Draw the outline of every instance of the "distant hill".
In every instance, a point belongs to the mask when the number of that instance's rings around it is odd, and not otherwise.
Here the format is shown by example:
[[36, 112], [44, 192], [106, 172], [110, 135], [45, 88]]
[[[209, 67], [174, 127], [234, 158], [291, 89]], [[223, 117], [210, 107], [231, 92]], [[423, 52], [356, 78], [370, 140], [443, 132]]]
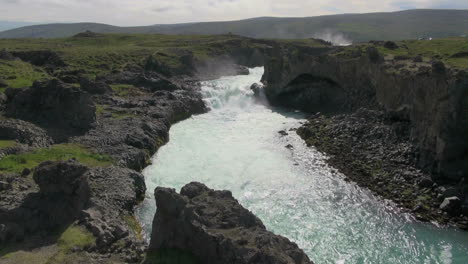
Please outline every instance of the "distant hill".
[[27, 26], [33, 25], [38, 23], [29, 22], [25, 22], [7, 21], [0, 21], [0, 31], [10, 30], [11, 29]]
[[229, 32], [240, 35], [258, 38], [303, 38], [316, 37], [337, 42], [379, 40], [394, 40], [411, 39], [423, 37], [429, 37], [438, 38], [454, 36], [468, 35], [468, 10], [422, 9], [383, 13], [350, 14], [297, 18], [287, 18], [263, 17], [236, 21], [196, 23], [134, 27], [119, 27], [110, 25], [93, 23], [55, 24], [29, 26], [6, 31], [0, 33], [0, 38], [47, 38], [68, 37], [87, 30], [99, 33], [153, 33], [176, 34], [223, 34]]

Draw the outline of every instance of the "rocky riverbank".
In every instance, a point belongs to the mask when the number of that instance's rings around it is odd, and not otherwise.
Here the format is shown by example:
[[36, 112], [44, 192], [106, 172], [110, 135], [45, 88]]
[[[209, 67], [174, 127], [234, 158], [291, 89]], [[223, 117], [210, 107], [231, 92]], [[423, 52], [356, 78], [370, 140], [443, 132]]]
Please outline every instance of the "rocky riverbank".
[[[248, 74], [247, 66], [263, 65], [263, 55], [269, 41], [256, 41], [234, 36], [202, 38], [196, 48], [208, 50], [208, 58], [204, 52], [202, 60], [193, 50], [176, 49], [164, 46], [165, 51], [146, 55], [148, 51], [136, 42], [146, 40], [132, 36], [98, 36], [77, 35], [70, 41], [81, 43], [77, 46], [71, 45], [60, 51], [31, 49], [1, 52], [0, 67], [5, 66], [10, 72], [0, 78], [6, 79], [0, 95], [0, 240], [2, 261], [9, 263], [22, 263], [34, 258], [47, 263], [140, 263], [146, 253], [146, 246], [141, 233], [141, 228], [134, 215], [135, 207], [144, 199], [145, 187], [143, 176], [138, 172], [148, 165], [149, 158], [169, 140], [169, 131], [171, 124], [208, 110], [201, 97], [198, 81], [227, 75]], [[141, 53], [132, 53], [128, 60], [120, 60], [127, 55], [105, 54], [94, 55], [100, 65], [93, 64], [93, 54], [83, 61], [72, 52], [92, 39], [98, 42], [108, 37], [117, 43], [134, 38]], [[25, 77], [31, 67], [39, 74], [28, 87], [19, 87], [14, 80]], [[148, 36], [161, 46], [160, 39]], [[266, 230], [260, 232], [269, 240]], [[91, 55], [95, 46], [89, 46]], [[121, 52], [134, 52], [130, 49]]]
[[272, 50], [267, 61], [263, 78], [266, 94], [272, 103], [295, 108], [314, 113], [324, 113], [313, 115], [307, 124], [298, 130], [299, 135], [310, 145], [330, 155], [330, 163], [340, 169], [350, 179], [372, 190], [384, 198], [393, 200], [413, 213], [418, 219], [455, 224], [463, 229], [467, 228], [468, 203], [467, 166], [468, 123], [466, 118], [468, 87], [468, 76], [464, 67], [459, 64], [451, 65], [451, 60], [440, 56], [426, 57], [419, 55], [413, 57], [412, 43], [375, 42], [342, 48], [306, 48], [286, 46]]
[[[57, 79], [34, 83], [33, 87], [22, 89], [6, 89], [4, 102], [5, 117], [0, 123], [1, 139], [12, 144], [0, 150], [4, 156], [1, 164], [8, 173], [1, 174], [0, 231], [0, 241], [6, 248], [2, 254], [10, 254], [12, 261], [21, 262], [21, 254], [13, 254], [19, 250], [46, 248], [60, 242], [54, 233], [73, 228], [81, 228], [83, 236], [90, 235], [94, 241], [85, 245], [76, 245], [73, 251], [63, 251], [59, 245], [49, 258], [55, 263], [75, 263], [79, 260], [88, 263], [102, 263], [110, 260], [133, 263], [140, 262], [145, 252], [145, 244], [141, 237], [139, 225], [134, 216], [134, 208], [144, 198], [145, 188], [143, 176], [139, 173], [148, 163], [149, 158], [169, 139], [168, 134], [171, 124], [207, 110], [202, 100], [196, 83], [189, 83], [167, 78], [157, 73], [140, 68], [95, 80], [80, 77], [80, 86], [76, 87]], [[133, 96], [126, 96], [110, 87], [117, 82], [122, 86]], [[80, 161], [56, 162], [46, 160], [62, 160], [75, 157]], [[26, 240], [39, 242], [23, 243]], [[34, 169], [36, 161], [40, 165]]]

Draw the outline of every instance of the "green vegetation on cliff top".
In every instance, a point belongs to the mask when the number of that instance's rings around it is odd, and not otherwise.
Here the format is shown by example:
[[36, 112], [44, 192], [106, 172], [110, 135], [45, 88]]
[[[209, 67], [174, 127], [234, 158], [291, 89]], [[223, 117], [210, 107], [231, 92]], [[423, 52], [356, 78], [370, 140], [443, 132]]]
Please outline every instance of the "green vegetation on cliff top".
[[31, 169], [37, 166], [44, 161], [52, 161], [67, 160], [71, 158], [75, 158], [84, 164], [91, 166], [108, 166], [112, 164], [112, 160], [109, 156], [97, 154], [82, 146], [74, 144], [62, 144], [58, 145], [55, 145], [49, 148], [42, 148], [34, 150], [35, 151], [19, 154], [9, 155], [0, 160], [0, 172], [9, 172], [20, 173], [23, 169], [27, 168]]
[[[399, 56], [403, 58], [406, 57], [411, 60], [418, 56], [422, 56], [425, 62], [428, 62], [432, 60], [441, 60], [449, 66], [459, 68], [468, 68], [468, 37], [458, 37], [456, 38], [437, 39], [429, 40], [408, 40], [395, 42], [399, 48], [393, 49], [386, 48], [382, 45], [374, 45], [383, 55], [392, 57]], [[337, 53], [339, 55], [352, 55], [356, 49], [364, 50], [364, 48], [374, 44], [368, 43], [361, 43], [346, 47]]]
[[[102, 34], [92, 37], [73, 37], [57, 39], [4, 39], [0, 40], [0, 50], [5, 49], [11, 51], [50, 50], [58, 53], [69, 67], [65, 68], [68, 70], [84, 70], [87, 74], [92, 75], [107, 73], [118, 70], [122, 70], [126, 65], [143, 65], [146, 58], [153, 54], [162, 63], [171, 67], [177, 67], [181, 64], [180, 59], [181, 55], [191, 52], [195, 58], [201, 59], [225, 53], [228, 47], [259, 46], [263, 44], [255, 43], [246, 38], [233, 35], [201, 36], [203, 35], [191, 36], [187, 35], [183, 36], [162, 35], [154, 34], [149, 35], [139, 34]], [[20, 86], [23, 84], [15, 84], [15, 86]]]

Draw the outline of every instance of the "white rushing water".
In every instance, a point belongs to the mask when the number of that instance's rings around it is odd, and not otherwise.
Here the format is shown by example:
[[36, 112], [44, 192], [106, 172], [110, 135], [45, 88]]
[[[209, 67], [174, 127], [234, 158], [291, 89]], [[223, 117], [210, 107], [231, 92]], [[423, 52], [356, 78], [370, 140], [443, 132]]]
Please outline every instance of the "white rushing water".
[[[153, 192], [157, 186], [179, 188], [192, 181], [199, 181], [211, 188], [231, 190], [240, 203], [258, 216], [269, 230], [295, 241], [316, 264], [329, 263], [351, 264], [374, 263], [423, 263], [468, 264], [468, 233], [413, 221], [408, 215], [398, 213], [394, 208], [365, 190], [343, 180], [343, 176], [325, 164], [323, 155], [312, 148], [307, 148], [301, 139], [290, 129], [299, 127], [303, 119], [303, 114], [270, 107], [256, 102], [249, 88], [251, 84], [260, 80], [264, 68], [254, 68], [248, 76], [225, 77], [203, 83], [202, 89], [206, 102], [213, 109], [208, 113], [192, 117], [173, 126], [170, 131], [170, 142], [161, 148], [153, 158], [153, 164], [144, 170], [147, 188], [147, 197], [139, 211], [139, 217], [147, 235], [151, 232], [151, 224], [156, 210]], [[282, 137], [279, 133], [280, 129], [288, 131], [289, 135]], [[285, 148], [289, 143], [294, 149]]]

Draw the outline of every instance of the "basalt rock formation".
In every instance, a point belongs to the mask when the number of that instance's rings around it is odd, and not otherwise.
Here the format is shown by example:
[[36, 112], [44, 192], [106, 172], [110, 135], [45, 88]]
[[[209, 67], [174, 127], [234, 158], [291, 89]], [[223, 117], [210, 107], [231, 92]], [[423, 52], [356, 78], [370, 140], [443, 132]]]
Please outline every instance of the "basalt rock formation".
[[[313, 113], [321, 112], [328, 115], [345, 114], [331, 119], [320, 119], [320, 115], [312, 117], [309, 124], [298, 132], [313, 145], [321, 145], [324, 152], [333, 151], [331, 146], [339, 143], [339, 138], [350, 138], [351, 153], [342, 153], [348, 156], [352, 153], [367, 152], [364, 156], [371, 155], [368, 149], [359, 144], [351, 144], [354, 138], [355, 143], [360, 140], [369, 141], [374, 137], [367, 132], [363, 132], [368, 138], [357, 135], [345, 135], [344, 128], [351, 123], [351, 131], [356, 132], [361, 124], [352, 125], [354, 118], [347, 116], [362, 108], [378, 111], [383, 118], [369, 117], [365, 124], [376, 122], [374, 126], [379, 127], [382, 121], [386, 122], [393, 131], [392, 135], [404, 134], [408, 145], [413, 149], [410, 156], [399, 156], [405, 163], [425, 172], [415, 181], [423, 181], [429, 175], [436, 184], [428, 189], [442, 185], [455, 186], [459, 191], [460, 200], [467, 196], [468, 168], [468, 115], [468, 75], [465, 70], [448, 67], [438, 59], [430, 61], [406, 56], [383, 56], [374, 45], [367, 45], [350, 48], [314, 48], [304, 49], [287, 47], [278, 47], [269, 54], [263, 78], [266, 94], [273, 103], [301, 109]], [[383, 43], [389, 47], [396, 48], [394, 43]], [[370, 181], [354, 179], [365, 185]], [[390, 173], [391, 178], [400, 175]], [[393, 149], [389, 146], [381, 151]], [[320, 144], [326, 140], [329, 145]], [[434, 211], [439, 209], [436, 205]], [[444, 198], [433, 198], [437, 200]]]
[[95, 113], [96, 109], [89, 94], [78, 88], [66, 84], [58, 80], [54, 79], [46, 82], [35, 82], [31, 88], [21, 89], [8, 89], [6, 92], [7, 98], [6, 111], [6, 115], [10, 117], [30, 121], [46, 127], [58, 127], [83, 131], [90, 129], [95, 125], [96, 117]]
[[239, 204], [229, 191], [215, 191], [200, 183], [193, 182], [183, 187], [179, 195], [172, 189], [159, 187], [155, 189], [155, 195], [157, 207], [157, 211], [154, 219], [149, 252], [167, 249], [175, 249], [187, 251], [199, 258], [204, 263], [266, 263], [272, 264], [287, 263], [312, 263], [304, 252], [294, 243], [283, 237], [267, 231], [261, 220]]
[[[15, 198], [8, 196], [2, 201], [0, 208], [1, 229], [0, 234], [0, 243], [11, 240], [21, 240], [26, 236], [34, 234], [40, 231], [48, 231], [56, 229], [71, 223], [77, 218], [80, 213], [88, 204], [90, 197], [90, 189], [86, 173], [88, 168], [80, 164], [74, 160], [63, 162], [45, 162], [36, 168], [33, 176], [34, 181], [38, 188], [38, 192], [31, 192], [26, 195], [10, 192], [9, 195], [14, 194]], [[10, 185], [12, 189], [22, 188], [18, 181]]]

